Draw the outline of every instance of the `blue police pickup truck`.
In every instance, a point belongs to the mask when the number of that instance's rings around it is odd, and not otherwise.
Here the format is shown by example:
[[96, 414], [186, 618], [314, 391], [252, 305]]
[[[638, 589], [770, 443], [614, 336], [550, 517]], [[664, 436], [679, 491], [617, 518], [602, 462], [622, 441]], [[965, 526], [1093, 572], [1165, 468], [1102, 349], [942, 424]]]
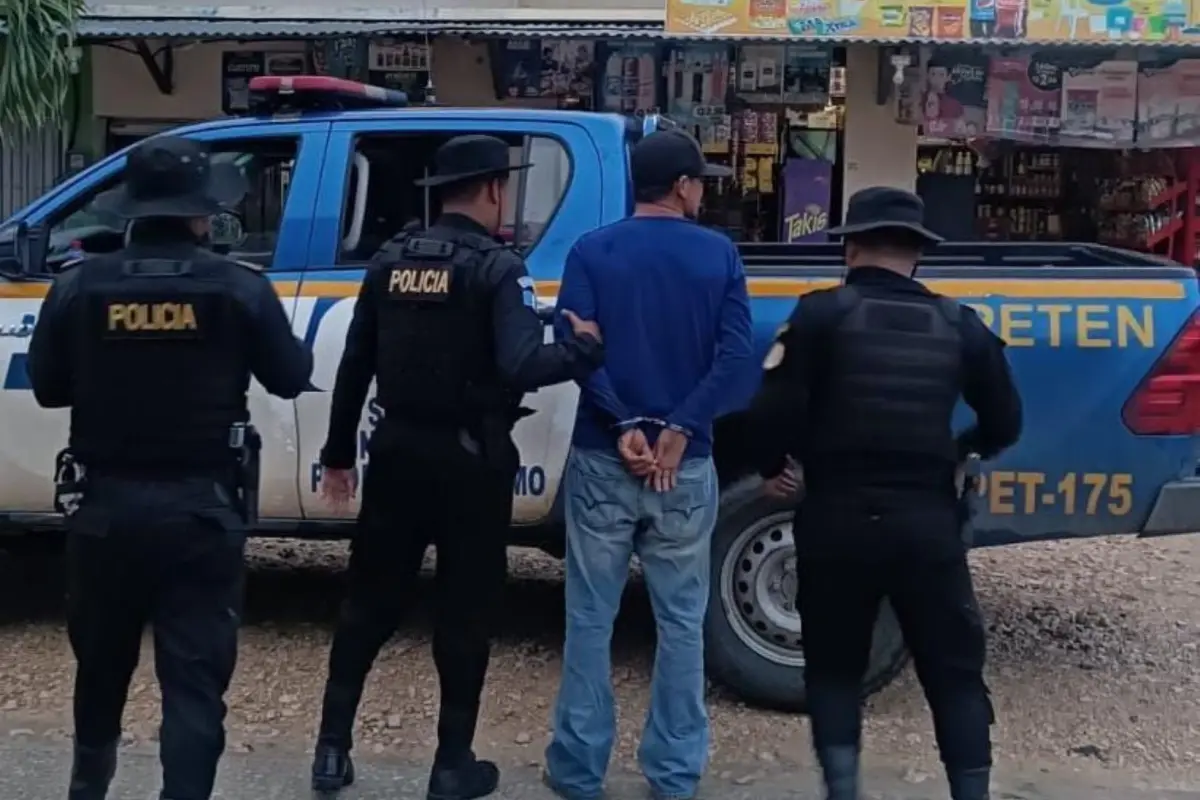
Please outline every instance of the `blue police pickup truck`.
[[[565, 255], [580, 234], [629, 214], [632, 204], [627, 168], [628, 147], [651, 126], [603, 114], [515, 109], [398, 108], [389, 94], [367, 93], [348, 104], [344, 88], [267, 98], [259, 115], [204, 123], [174, 131], [210, 143], [215, 152], [242, 168], [253, 188], [240, 207], [217, 219], [215, 244], [235, 257], [260, 263], [277, 288], [295, 330], [315, 351], [314, 388], [294, 401], [282, 401], [252, 387], [251, 411], [264, 439], [260, 534], [298, 536], [344, 536], [356, 510], [333, 512], [318, 498], [318, 450], [324, 438], [333, 381], [364, 264], [383, 242], [407, 223], [436, 215], [435, 199], [414, 186], [440, 142], [467, 131], [500, 136], [536, 165], [513, 180], [507, 236], [525, 254], [542, 304], [552, 307]], [[973, 541], [978, 546], [1124, 533], [1152, 537], [1200, 530], [1200, 326], [1197, 277], [1192, 268], [1092, 244], [946, 244], [927, 254], [919, 274], [934, 290], [969, 303], [1004, 340], [1026, 404], [1026, 430], [1019, 444], [983, 467]], [[95, 196], [121, 182], [125, 156], [119, 152], [60, 185], [0, 226], [0, 531], [35, 535], [54, 526], [50, 489], [54, 453], [67, 440], [67, 414], [39, 409], [29, 389], [25, 363], [30, 333], [54, 271], [68, 256], [117, 250], [128, 232], [123, 224], [93, 210]], [[738, 452], [738, 407], [719, 422], [716, 440], [723, 495], [714, 551], [707, 652], [712, 673], [750, 701], [781, 708], [804, 708], [802, 633], [793, 603], [795, 578], [790, 516], [784, 507], [760, 495]], [[516, 480], [512, 543], [562, 552], [558, 491], [578, 397], [574, 385], [559, 385], [526, 398], [536, 412], [516, 429], [523, 464]], [[835, 245], [744, 245], [759, 358], [801, 293], [836, 284], [842, 274]], [[867, 688], [880, 688], [901, 669], [906, 655], [894, 619], [885, 608], [880, 620]], [[381, 411], [372, 399], [361, 422], [362, 452]], [[738, 389], [744, 406], [759, 379], [755, 372]]]

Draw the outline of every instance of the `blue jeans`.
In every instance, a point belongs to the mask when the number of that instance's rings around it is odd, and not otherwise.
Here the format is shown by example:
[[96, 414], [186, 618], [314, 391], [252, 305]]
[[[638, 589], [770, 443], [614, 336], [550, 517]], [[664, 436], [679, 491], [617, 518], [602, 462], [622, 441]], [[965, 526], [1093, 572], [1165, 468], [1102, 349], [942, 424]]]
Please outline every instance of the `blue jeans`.
[[687, 459], [680, 467], [676, 489], [661, 494], [645, 488], [641, 480], [628, 473], [616, 452], [572, 450], [565, 477], [567, 538], [566, 577], [566, 635], [561, 683], [554, 714], [554, 738], [546, 752], [548, 779], [560, 793], [572, 800], [588, 800], [600, 795], [614, 740], [615, 717], [610, 650], [614, 622], [629, 572], [631, 555], [636, 552], [642, 564], [657, 625], [657, 642], [649, 711], [638, 755], [644, 775], [659, 798], [692, 798], [707, 761], [710, 730], [705, 702], [703, 627], [709, 597], [711, 540], [718, 504], [718, 483], [712, 459]]

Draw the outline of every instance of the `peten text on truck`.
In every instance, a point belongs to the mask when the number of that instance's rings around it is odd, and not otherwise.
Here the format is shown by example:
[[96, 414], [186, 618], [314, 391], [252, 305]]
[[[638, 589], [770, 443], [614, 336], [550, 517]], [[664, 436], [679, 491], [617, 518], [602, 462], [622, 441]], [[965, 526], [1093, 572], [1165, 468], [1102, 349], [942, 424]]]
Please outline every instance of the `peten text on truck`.
[[[291, 93], [264, 91], [257, 115], [187, 126], [171, 132], [203, 141], [245, 173], [253, 189], [235, 213], [218, 217], [214, 241], [233, 257], [258, 263], [273, 282], [299, 336], [314, 350], [312, 387], [294, 401], [279, 400], [252, 385], [249, 410], [263, 437], [260, 535], [344, 536], [358, 509], [332, 510], [318, 498], [318, 451], [325, 437], [333, 381], [365, 264], [383, 242], [407, 223], [436, 215], [435, 200], [414, 185], [439, 145], [452, 136], [478, 132], [500, 137], [534, 166], [513, 179], [507, 235], [526, 257], [542, 306], [552, 307], [567, 252], [582, 233], [627, 216], [632, 206], [627, 166], [628, 146], [657, 125], [594, 113], [515, 109], [403, 108], [392, 94], [330, 79], [294, 78]], [[1083, 244], [950, 244], [927, 253], [918, 275], [934, 290], [971, 305], [1004, 340], [1026, 407], [1025, 433], [1019, 443], [983, 468], [973, 534], [976, 546], [1125, 533], [1152, 537], [1200, 530], [1200, 479], [1196, 478], [1200, 424], [1200, 293], [1193, 269], [1130, 252]], [[94, 198], [123, 180], [124, 151], [98, 162], [0, 225], [0, 493], [0, 531], [37, 536], [58, 524], [51, 507], [54, 454], [67, 441], [68, 413], [38, 408], [25, 369], [29, 338], [54, 271], [74, 252], [113, 252], [125, 242], [126, 226], [93, 208]], [[713, 548], [707, 651], [711, 672], [751, 701], [783, 708], [804, 707], [790, 512], [761, 494], [738, 449], [741, 412], [761, 378], [755, 367], [737, 387], [740, 402], [718, 421], [715, 440], [723, 497]], [[524, 403], [537, 412], [515, 428], [522, 464], [515, 484], [511, 543], [562, 553], [563, 539], [558, 491], [574, 423], [577, 388], [567, 383], [531, 394]], [[799, 294], [837, 284], [842, 273], [836, 246], [754, 244], [741, 246], [749, 281], [758, 365]], [[867, 688], [878, 689], [899, 672], [906, 655], [894, 618], [886, 608], [878, 624]], [[360, 459], [382, 410], [370, 399], [362, 417]], [[971, 412], [963, 407], [958, 422], [965, 429]]]

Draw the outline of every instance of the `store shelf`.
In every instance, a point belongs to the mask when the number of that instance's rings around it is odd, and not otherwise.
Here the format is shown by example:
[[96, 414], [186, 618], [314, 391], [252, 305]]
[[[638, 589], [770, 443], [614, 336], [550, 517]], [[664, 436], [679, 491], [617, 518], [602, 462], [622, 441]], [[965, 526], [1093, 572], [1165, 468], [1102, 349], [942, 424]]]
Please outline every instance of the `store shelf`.
[[1163, 191], [1150, 200], [1149, 207], [1153, 208], [1157, 208], [1167, 204], [1173, 202], [1188, 191], [1186, 182], [1179, 181]]
[[1148, 213], [1174, 203], [1177, 199], [1186, 194], [1188, 186], [1185, 182], [1179, 181], [1144, 201], [1127, 204], [1119, 203], [1100, 203], [1099, 211], [1106, 213]]
[[1150, 252], [1155, 251], [1165, 245], [1169, 247], [1173, 238], [1181, 232], [1184, 226], [1184, 221], [1181, 217], [1177, 217], [1156, 231], [1142, 238], [1136, 239], [1123, 239], [1116, 237], [1101, 237], [1101, 244], [1144, 252]]

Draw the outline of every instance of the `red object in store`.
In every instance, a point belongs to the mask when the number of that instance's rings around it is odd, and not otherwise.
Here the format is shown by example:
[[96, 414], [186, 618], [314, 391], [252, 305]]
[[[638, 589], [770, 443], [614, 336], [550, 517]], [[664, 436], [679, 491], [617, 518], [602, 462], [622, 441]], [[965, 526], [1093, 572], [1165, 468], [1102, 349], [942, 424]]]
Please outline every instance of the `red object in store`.
[[1121, 416], [1130, 431], [1138, 435], [1193, 435], [1200, 430], [1200, 312], [1196, 312], [1189, 320], [1182, 330], [1124, 406]]
[[1172, 258], [1183, 263], [1194, 266], [1200, 263], [1200, 214], [1196, 204], [1200, 201], [1200, 148], [1188, 148], [1179, 151], [1178, 157], [1183, 189], [1181, 223], [1175, 240]]
[[334, 77], [301, 75], [297, 76], [261, 76], [250, 79], [249, 86], [251, 112], [257, 114], [276, 114], [291, 111], [327, 111], [381, 108], [403, 108], [410, 104], [406, 93]]

